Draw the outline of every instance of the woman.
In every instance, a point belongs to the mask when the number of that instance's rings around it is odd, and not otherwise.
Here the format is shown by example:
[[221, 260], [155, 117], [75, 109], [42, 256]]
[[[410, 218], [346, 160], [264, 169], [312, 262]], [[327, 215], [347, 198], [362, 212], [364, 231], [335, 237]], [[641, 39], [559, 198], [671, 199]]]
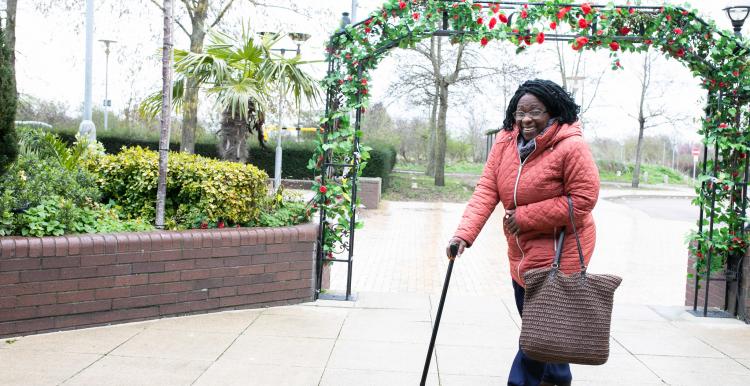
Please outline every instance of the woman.
[[[531, 269], [549, 267], [556, 249], [555, 240], [564, 227], [570, 235], [567, 195], [572, 197], [576, 225], [587, 264], [593, 252], [595, 243], [595, 227], [591, 212], [598, 198], [599, 186], [598, 170], [583, 136], [578, 116], [579, 108], [569, 94], [553, 82], [545, 80], [530, 80], [521, 85], [508, 105], [502, 131], [498, 133], [482, 175], [466, 208], [459, 226], [447, 249], [450, 258], [450, 244], [458, 245], [458, 255], [471, 246], [498, 203], [502, 203], [505, 211], [503, 227], [508, 243], [508, 255], [517, 308], [522, 314], [524, 291], [524, 273]], [[570, 385], [572, 378], [568, 364], [555, 364], [538, 362], [528, 357], [519, 349], [510, 372], [508, 385]], [[564, 273], [578, 272], [580, 266], [574, 237], [565, 237], [560, 267]]]

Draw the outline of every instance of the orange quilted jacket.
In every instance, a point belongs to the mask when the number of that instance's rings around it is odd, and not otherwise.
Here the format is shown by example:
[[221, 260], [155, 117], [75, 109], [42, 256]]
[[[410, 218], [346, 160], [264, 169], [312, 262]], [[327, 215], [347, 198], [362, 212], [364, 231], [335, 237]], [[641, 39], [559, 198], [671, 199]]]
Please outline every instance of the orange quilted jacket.
[[[574, 205], [574, 216], [584, 255], [587, 264], [594, 250], [596, 234], [592, 211], [597, 201], [600, 185], [598, 171], [590, 151], [582, 136], [580, 122], [570, 124], [554, 124], [536, 138], [536, 149], [521, 164], [517, 147], [518, 127], [511, 131], [502, 131], [498, 133], [481, 177], [467, 206], [455, 235], [471, 245], [499, 202], [506, 209], [516, 209], [515, 217], [521, 231], [516, 236], [503, 229], [508, 242], [508, 254], [512, 279], [524, 286], [523, 273], [530, 269], [550, 266], [555, 252], [555, 240], [562, 228], [569, 224], [568, 205], [566, 195], [571, 195]], [[577, 272], [580, 268], [577, 250], [571, 227], [567, 227], [560, 268], [566, 273]]]

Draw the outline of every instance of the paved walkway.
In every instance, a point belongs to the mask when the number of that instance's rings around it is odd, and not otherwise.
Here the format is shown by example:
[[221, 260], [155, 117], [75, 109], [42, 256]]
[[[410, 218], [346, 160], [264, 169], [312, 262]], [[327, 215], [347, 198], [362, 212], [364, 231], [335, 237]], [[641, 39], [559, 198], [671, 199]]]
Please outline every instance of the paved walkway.
[[[209, 314], [25, 337], [0, 343], [0, 385], [346, 385], [413, 385], [418, 384], [446, 266], [443, 248], [459, 218], [464, 205], [390, 202], [366, 215], [367, 226], [357, 234], [357, 256], [354, 288], [359, 292], [355, 302], [326, 301], [294, 306]], [[595, 212], [598, 226], [598, 244], [591, 271], [619, 273], [625, 279], [617, 294], [613, 320], [610, 362], [602, 366], [572, 366], [576, 385], [750, 385], [750, 326], [732, 319], [706, 319], [693, 317], [681, 306], [685, 283], [685, 250], [682, 237], [691, 227], [690, 222], [659, 219], [614, 201], [601, 200]], [[429, 381], [429, 385], [503, 385], [516, 349], [520, 323], [514, 306], [497, 216], [492, 218], [474, 246], [456, 263]], [[334, 286], [342, 284], [341, 263], [334, 272]]]

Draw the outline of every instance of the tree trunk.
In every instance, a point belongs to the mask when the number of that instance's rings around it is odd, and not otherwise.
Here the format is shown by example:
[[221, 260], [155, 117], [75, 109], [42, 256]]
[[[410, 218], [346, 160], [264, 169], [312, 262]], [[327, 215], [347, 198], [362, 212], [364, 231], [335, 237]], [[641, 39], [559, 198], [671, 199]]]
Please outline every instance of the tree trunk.
[[434, 182], [435, 186], [445, 186], [445, 164], [447, 141], [446, 121], [448, 105], [448, 85], [444, 83], [439, 86], [439, 99], [440, 103], [438, 117], [436, 139], [435, 164], [435, 171]]
[[15, 78], [15, 50], [16, 36], [15, 32], [16, 26], [17, 0], [7, 0], [6, 5], [6, 18], [7, 16], [5, 32], [6, 46], [10, 49], [11, 55], [11, 63], [13, 67]]
[[164, 30], [163, 39], [162, 62], [163, 85], [162, 92], [161, 126], [159, 148], [159, 163], [158, 167], [159, 173], [158, 180], [156, 204], [156, 217], [155, 226], [159, 229], [163, 229], [165, 220], [165, 209], [168, 156], [170, 137], [171, 112], [172, 98], [172, 61], [173, 0], [164, 0], [163, 4], [164, 12]]
[[638, 140], [636, 146], [636, 157], [633, 172], [632, 182], [631, 184], [632, 188], [638, 188], [640, 179], [640, 168], [642, 160], [642, 149], [646, 118], [644, 112], [644, 107], [647, 89], [650, 83], [650, 70], [651, 58], [647, 52], [644, 56], [643, 72], [641, 80], [641, 91], [638, 114], [639, 132]]
[[[197, 125], [198, 99], [199, 93], [197, 81], [194, 77], [189, 77], [186, 83], [186, 87], [184, 96], [183, 115], [181, 142], [181, 151], [192, 154], [194, 153], [196, 136]], [[207, 16], [208, 4], [207, 0], [202, 0], [193, 8], [192, 29], [190, 37], [190, 51], [194, 53], [201, 53], [203, 49], [206, 32], [205, 25]]]
[[425, 174], [428, 176], [435, 177], [436, 139], [437, 117], [439, 104], [439, 87], [436, 82], [435, 93], [432, 103], [432, 106], [429, 124], [429, 137], [427, 151], [427, 166]]
[[642, 157], [642, 148], [644, 133], [644, 128], [645, 120], [641, 117], [639, 120], [639, 134], [637, 143], [636, 148], [636, 156], [635, 163], [633, 171], [633, 176], [631, 185], [634, 189], [639, 187], [640, 173], [640, 169]]
[[231, 108], [227, 108], [222, 114], [221, 129], [220, 134], [219, 149], [222, 159], [233, 162], [246, 163], [248, 156], [247, 142], [248, 132], [248, 123], [237, 114], [232, 114]]

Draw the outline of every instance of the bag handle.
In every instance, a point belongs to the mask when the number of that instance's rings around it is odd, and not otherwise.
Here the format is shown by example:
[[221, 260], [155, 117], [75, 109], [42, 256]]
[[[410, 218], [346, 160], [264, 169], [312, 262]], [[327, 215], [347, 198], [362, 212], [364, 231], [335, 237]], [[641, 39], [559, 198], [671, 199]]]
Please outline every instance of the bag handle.
[[[586, 271], [586, 267], [579, 236], [576, 229], [574, 217], [573, 204], [572, 199], [569, 194], [567, 197], [568, 203], [568, 209], [570, 221], [572, 226], [576, 241], [579, 258], [581, 269], [581, 273], [585, 275]], [[557, 271], [559, 269], [559, 265], [565, 236], [565, 230], [563, 229], [559, 237], [557, 248], [552, 265], [553, 271]]]

